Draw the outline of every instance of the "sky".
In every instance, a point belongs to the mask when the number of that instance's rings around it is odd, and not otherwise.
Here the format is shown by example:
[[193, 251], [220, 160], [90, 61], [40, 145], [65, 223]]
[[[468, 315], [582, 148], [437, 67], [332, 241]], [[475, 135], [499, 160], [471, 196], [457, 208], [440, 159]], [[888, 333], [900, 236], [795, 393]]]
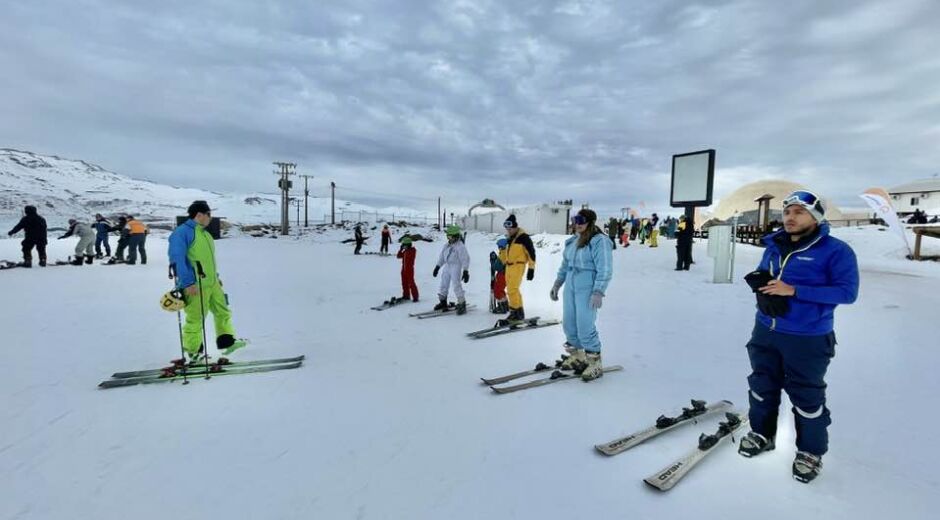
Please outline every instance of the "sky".
[[509, 206], [569, 199], [608, 211], [626, 206], [668, 207], [671, 155], [709, 148], [717, 149], [716, 198], [753, 179], [780, 178], [800, 182], [838, 203], [861, 207], [857, 194], [872, 186], [889, 186], [940, 173], [940, 6], [936, 0], [848, 1], [528, 1], [283, 1], [279, 2], [46, 0], [41, 2], [4, 2], [0, 24], [0, 146], [85, 160], [122, 174], [175, 185], [222, 191], [275, 191], [274, 161], [296, 162], [298, 173], [312, 175], [312, 193], [325, 196], [332, 180], [346, 197], [372, 204], [432, 207], [441, 195], [445, 206], [465, 207], [486, 197]]

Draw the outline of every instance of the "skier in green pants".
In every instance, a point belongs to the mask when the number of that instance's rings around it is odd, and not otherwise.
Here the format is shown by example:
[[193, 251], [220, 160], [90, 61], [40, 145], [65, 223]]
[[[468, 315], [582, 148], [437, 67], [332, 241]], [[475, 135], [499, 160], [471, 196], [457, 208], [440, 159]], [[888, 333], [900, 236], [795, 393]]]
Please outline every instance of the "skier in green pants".
[[206, 201], [195, 201], [188, 208], [189, 219], [174, 230], [169, 239], [168, 255], [170, 264], [176, 275], [176, 285], [185, 295], [185, 323], [183, 327], [183, 347], [191, 362], [197, 361], [206, 353], [203, 345], [205, 313], [211, 313], [213, 317], [217, 347], [225, 356], [246, 345], [246, 340], [236, 339], [226, 295], [217, 271], [213, 238], [205, 228], [211, 223], [211, 211]]

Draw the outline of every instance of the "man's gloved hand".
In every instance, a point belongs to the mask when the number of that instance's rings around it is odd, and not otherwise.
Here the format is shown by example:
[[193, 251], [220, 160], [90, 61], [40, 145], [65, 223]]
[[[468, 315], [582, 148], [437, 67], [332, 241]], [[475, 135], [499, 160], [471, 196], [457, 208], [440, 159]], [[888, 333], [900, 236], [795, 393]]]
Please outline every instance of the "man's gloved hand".
[[462, 279], [463, 283], [469, 283], [470, 277], [469, 272], [468, 270], [464, 270], [462, 275]]
[[433, 277], [437, 277], [439, 273], [440, 267], [441, 266], [435, 266], [434, 270], [433, 271]]
[[553, 301], [558, 301], [559, 297], [559, 291], [561, 287], [561, 283], [560, 285], [556, 280], [556, 282], [553, 286], [550, 292], [550, 299]]
[[604, 295], [599, 292], [594, 292], [591, 296], [590, 304], [592, 309], [599, 309], [602, 307]]
[[532, 281], [534, 278], [534, 268], [527, 270], [527, 275], [526, 277], [528, 281]]

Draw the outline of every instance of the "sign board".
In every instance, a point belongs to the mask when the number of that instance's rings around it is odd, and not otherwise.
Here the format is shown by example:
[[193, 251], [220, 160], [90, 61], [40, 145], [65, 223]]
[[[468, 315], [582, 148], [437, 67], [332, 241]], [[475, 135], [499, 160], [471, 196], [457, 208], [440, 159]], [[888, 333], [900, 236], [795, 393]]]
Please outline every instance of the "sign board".
[[671, 207], [689, 207], [708, 206], [712, 204], [715, 158], [715, 149], [709, 149], [690, 153], [673, 155], [670, 201]]

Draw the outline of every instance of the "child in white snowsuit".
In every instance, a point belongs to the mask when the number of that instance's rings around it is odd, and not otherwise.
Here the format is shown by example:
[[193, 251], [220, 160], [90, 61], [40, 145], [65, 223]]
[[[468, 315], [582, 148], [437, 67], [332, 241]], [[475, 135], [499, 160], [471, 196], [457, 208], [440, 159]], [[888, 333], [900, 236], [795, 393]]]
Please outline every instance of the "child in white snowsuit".
[[462, 283], [469, 283], [469, 271], [470, 257], [465, 245], [461, 239], [459, 227], [452, 225], [447, 228], [446, 233], [448, 242], [442, 250], [432, 275], [437, 277], [443, 266], [443, 271], [438, 295], [440, 302], [435, 306], [435, 310], [445, 311], [449, 308], [447, 300], [449, 289], [452, 288], [457, 299], [457, 314], [464, 314], [466, 310], [465, 296]]

